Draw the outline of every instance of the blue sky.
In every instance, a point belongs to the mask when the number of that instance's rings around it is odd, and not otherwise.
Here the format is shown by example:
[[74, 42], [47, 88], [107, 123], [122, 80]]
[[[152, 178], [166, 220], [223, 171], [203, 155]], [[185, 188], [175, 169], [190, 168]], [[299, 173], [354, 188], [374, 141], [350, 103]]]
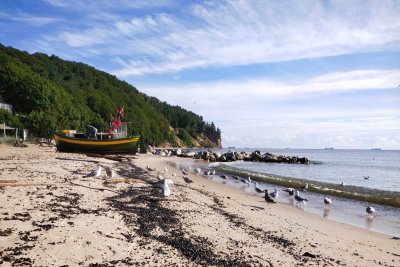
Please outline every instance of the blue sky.
[[30, 52], [41, 52], [74, 61], [83, 62], [110, 73], [134, 85], [139, 91], [195, 112], [208, 121], [212, 121], [221, 129], [223, 146], [291, 148], [367, 148], [400, 149], [400, 32], [400, 1], [266, 1], [205, 1], [163, 0], [159, 1], [95, 0], [1, 0], [0, 5], [0, 43]]

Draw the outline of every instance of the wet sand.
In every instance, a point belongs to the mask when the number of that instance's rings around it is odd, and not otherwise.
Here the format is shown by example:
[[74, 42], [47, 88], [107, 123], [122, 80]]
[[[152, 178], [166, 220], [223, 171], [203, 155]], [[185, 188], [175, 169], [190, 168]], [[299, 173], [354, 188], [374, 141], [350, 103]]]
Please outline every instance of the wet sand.
[[[200, 175], [187, 175], [194, 182], [189, 184], [183, 180], [181, 171], [174, 168], [174, 158], [162, 158], [151, 154], [126, 157], [119, 161], [70, 153], [57, 153], [54, 148], [34, 145], [24, 148], [16, 148], [0, 144], [0, 265], [5, 266], [60, 266], [64, 265], [75, 266], [227, 266], [400, 266], [400, 239], [325, 219], [284, 204], [268, 204], [259, 196], [213, 182]], [[171, 187], [172, 195], [166, 198], [161, 196], [160, 176], [171, 178], [175, 182]], [[86, 176], [98, 166], [111, 167], [117, 172], [115, 178], [108, 178], [104, 170], [100, 177]], [[156, 170], [146, 171], [147, 164]], [[166, 165], [169, 172], [163, 171]]]

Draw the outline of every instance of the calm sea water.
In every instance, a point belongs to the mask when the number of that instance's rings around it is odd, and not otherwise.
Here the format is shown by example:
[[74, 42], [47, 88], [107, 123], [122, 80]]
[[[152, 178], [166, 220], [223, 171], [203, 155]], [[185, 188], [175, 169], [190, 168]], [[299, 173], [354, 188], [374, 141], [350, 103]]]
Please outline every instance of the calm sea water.
[[[203, 168], [216, 168], [218, 171], [216, 175], [207, 178], [245, 191], [255, 195], [254, 184], [247, 186], [238, 180], [231, 178], [227, 180], [221, 178], [220, 174], [227, 173], [244, 177], [250, 176], [258, 180], [260, 188], [267, 188], [271, 191], [276, 188], [280, 190], [286, 188], [275, 184], [273, 180], [264, 181], [264, 176], [278, 176], [280, 181], [288, 180], [298, 182], [307, 181], [320, 188], [330, 188], [336, 192], [335, 196], [329, 194], [329, 191], [321, 193], [309, 192], [302, 192], [302, 196], [309, 200], [306, 206], [294, 204], [293, 198], [288, 196], [286, 192], [281, 190], [278, 198], [279, 202], [288, 204], [323, 217], [378, 232], [400, 237], [400, 208], [377, 204], [348, 198], [348, 194], [362, 194], [375, 196], [385, 203], [392, 203], [400, 200], [400, 151], [370, 150], [349, 150], [283, 149], [253, 148], [249, 149], [235, 149], [236, 152], [245, 151], [250, 152], [257, 150], [274, 154], [306, 157], [313, 162], [307, 165], [295, 164], [263, 163], [239, 161], [225, 163], [197, 164]], [[376, 215], [372, 220], [367, 217], [365, 210], [370, 204], [376, 209]], [[328, 209], [324, 204], [322, 199], [326, 196], [332, 197], [332, 205]], [[225, 152], [228, 150], [222, 149], [214, 151]], [[178, 166], [184, 168], [189, 166]]]
[[[294, 164], [293, 165], [269, 163], [258, 163], [238, 161], [229, 165], [242, 169], [257, 172], [298, 178], [335, 184], [345, 183], [346, 185], [350, 185], [374, 189], [400, 192], [400, 151], [370, 150], [322, 150], [310, 149], [306, 150], [284, 149], [258, 149], [258, 150], [275, 154], [289, 155], [293, 156], [306, 157], [314, 163], [306, 165]], [[248, 149], [248, 151], [253, 151], [256, 149]], [[246, 151], [246, 149], [241, 150], [236, 151]]]

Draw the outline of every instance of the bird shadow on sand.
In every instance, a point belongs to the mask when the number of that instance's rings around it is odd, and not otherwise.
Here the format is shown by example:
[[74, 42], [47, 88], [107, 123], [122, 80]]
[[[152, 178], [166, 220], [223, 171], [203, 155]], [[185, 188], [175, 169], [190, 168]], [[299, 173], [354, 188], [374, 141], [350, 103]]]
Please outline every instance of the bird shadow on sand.
[[252, 205], [248, 205], [242, 204], [243, 206], [248, 207], [254, 208], [260, 210], [265, 210], [265, 208], [263, 207]]

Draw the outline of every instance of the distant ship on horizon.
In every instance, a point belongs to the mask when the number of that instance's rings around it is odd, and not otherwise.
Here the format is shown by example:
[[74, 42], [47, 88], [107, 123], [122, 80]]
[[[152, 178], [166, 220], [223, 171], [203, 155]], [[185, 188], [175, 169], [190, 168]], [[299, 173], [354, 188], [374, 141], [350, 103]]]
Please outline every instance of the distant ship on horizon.
[[323, 149], [325, 150], [334, 150], [334, 147], [327, 147], [325, 148]]
[[371, 150], [378, 151], [383, 150], [380, 148], [371, 148]]

